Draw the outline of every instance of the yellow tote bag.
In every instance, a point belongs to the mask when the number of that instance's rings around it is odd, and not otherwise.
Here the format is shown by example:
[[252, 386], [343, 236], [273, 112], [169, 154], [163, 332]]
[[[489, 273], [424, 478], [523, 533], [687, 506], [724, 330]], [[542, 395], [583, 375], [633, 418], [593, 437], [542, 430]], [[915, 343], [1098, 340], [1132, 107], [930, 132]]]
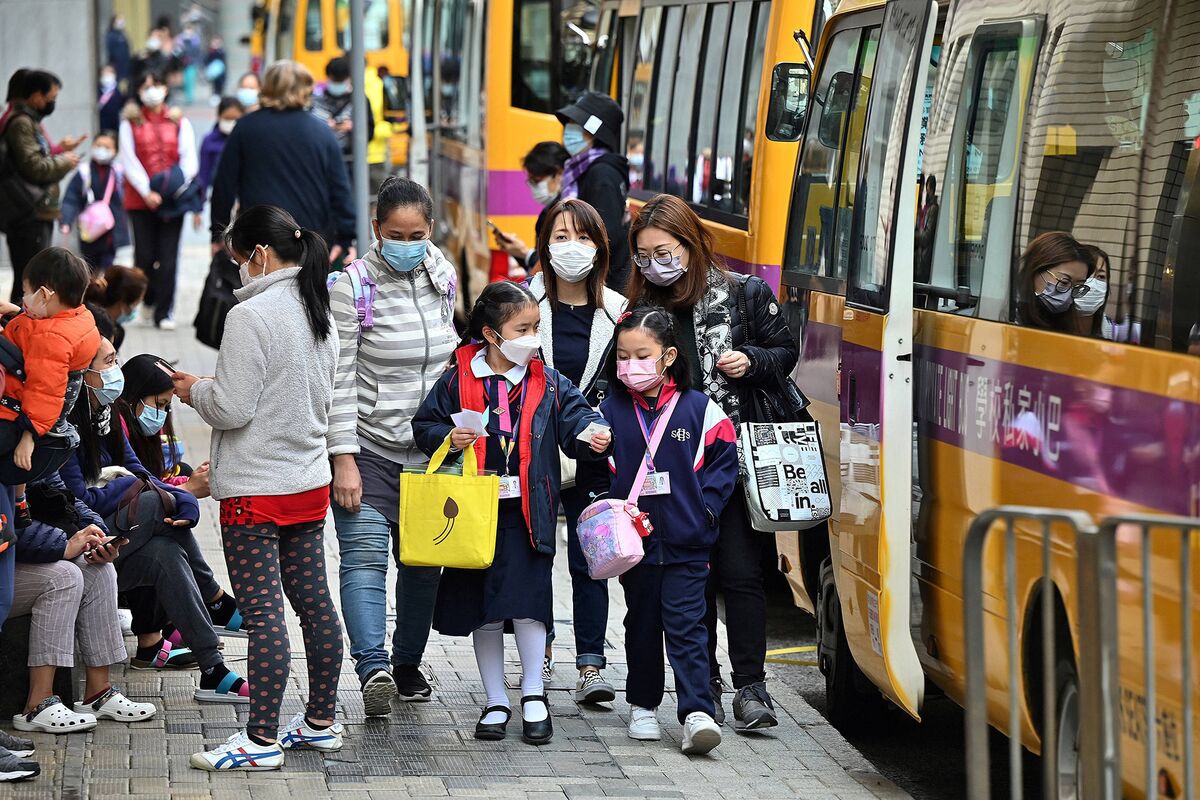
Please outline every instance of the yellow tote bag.
[[407, 566], [445, 567], [465, 569], [485, 569], [491, 565], [495, 555], [500, 477], [496, 475], [479, 475], [474, 450], [468, 450], [463, 459], [463, 475], [435, 474], [449, 453], [450, 441], [449, 436], [433, 456], [425, 473], [402, 473], [400, 477], [400, 512], [399, 521], [400, 561]]

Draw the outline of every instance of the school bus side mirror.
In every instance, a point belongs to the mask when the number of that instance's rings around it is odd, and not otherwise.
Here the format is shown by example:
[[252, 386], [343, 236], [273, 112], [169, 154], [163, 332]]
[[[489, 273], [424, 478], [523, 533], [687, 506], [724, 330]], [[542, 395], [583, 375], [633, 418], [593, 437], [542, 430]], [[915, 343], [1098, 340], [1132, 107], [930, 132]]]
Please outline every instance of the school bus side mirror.
[[384, 112], [387, 119], [404, 119], [407, 115], [408, 82], [407, 77], [388, 75], [383, 77]]
[[808, 94], [810, 71], [808, 65], [795, 63], [782, 63], [775, 66], [772, 75], [770, 101], [767, 114], [766, 135], [771, 141], [792, 142], [800, 140], [808, 102]]

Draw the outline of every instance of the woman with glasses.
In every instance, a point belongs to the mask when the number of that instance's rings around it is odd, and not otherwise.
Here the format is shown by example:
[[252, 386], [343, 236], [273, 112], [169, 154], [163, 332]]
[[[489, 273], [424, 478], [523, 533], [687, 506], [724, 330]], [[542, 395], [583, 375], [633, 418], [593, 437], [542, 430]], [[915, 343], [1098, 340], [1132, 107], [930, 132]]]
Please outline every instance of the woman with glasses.
[[1018, 296], [1017, 319], [1022, 324], [1047, 330], [1074, 332], [1076, 328], [1076, 303], [1087, 298], [1094, 288], [1088, 282], [1095, 270], [1093, 257], [1086, 247], [1068, 233], [1060, 230], [1043, 234], [1034, 239], [1023, 254], [1018, 279]]
[[[708, 394], [735, 424], [755, 421], [747, 390], [756, 385], [775, 386], [779, 376], [789, 375], [798, 361], [798, 344], [789, 332], [773, 292], [762, 279], [729, 272], [714, 253], [712, 236], [684, 200], [661, 194], [648, 203], [630, 227], [630, 244], [636, 269], [630, 278], [628, 294], [633, 305], [648, 303], [668, 308], [677, 322], [695, 388]], [[762, 567], [765, 547], [774, 547], [774, 539], [751, 529], [742, 493], [737, 490], [720, 518], [720, 534], [712, 556], [707, 615], [711, 687], [718, 722], [725, 720], [720, 696], [724, 688], [716, 655], [716, 592], [724, 593], [733, 684], [735, 717], [746, 730], [775, 726], [778, 722], [765, 683], [766, 609]]]

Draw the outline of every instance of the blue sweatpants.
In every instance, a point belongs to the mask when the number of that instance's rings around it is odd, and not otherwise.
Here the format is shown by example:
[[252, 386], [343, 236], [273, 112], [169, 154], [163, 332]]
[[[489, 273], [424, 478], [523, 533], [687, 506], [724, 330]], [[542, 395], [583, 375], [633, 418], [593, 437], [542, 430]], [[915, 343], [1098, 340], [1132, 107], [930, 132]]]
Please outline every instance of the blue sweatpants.
[[704, 562], [658, 565], [643, 562], [619, 578], [626, 597], [625, 638], [628, 673], [626, 699], [630, 704], [649, 709], [657, 708], [662, 703], [665, 681], [663, 645], [665, 639], [667, 656], [674, 673], [678, 704], [678, 719], [682, 723], [688, 714], [700, 711], [712, 716], [715, 711], [709, 688], [708, 636], [704, 623], [706, 608], [705, 589], [710, 567]]

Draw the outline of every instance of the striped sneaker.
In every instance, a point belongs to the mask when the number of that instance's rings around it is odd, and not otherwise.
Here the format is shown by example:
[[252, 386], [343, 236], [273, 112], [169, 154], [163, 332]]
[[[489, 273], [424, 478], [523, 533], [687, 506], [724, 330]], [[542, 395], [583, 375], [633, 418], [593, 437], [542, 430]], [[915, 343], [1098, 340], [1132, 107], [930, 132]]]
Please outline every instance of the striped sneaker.
[[342, 724], [336, 722], [330, 727], [323, 729], [315, 729], [308, 726], [304, 712], [296, 714], [286, 728], [280, 731], [279, 738], [280, 745], [285, 749], [300, 748], [308, 748], [326, 752], [333, 752], [341, 749], [343, 745], [342, 734], [344, 728]]
[[284, 762], [284, 750], [278, 742], [267, 745], [261, 745], [252, 740], [244, 730], [236, 733], [229, 737], [226, 742], [210, 751], [192, 754], [189, 764], [194, 768], [212, 772], [236, 770], [257, 771], [273, 770], [281, 768]]

